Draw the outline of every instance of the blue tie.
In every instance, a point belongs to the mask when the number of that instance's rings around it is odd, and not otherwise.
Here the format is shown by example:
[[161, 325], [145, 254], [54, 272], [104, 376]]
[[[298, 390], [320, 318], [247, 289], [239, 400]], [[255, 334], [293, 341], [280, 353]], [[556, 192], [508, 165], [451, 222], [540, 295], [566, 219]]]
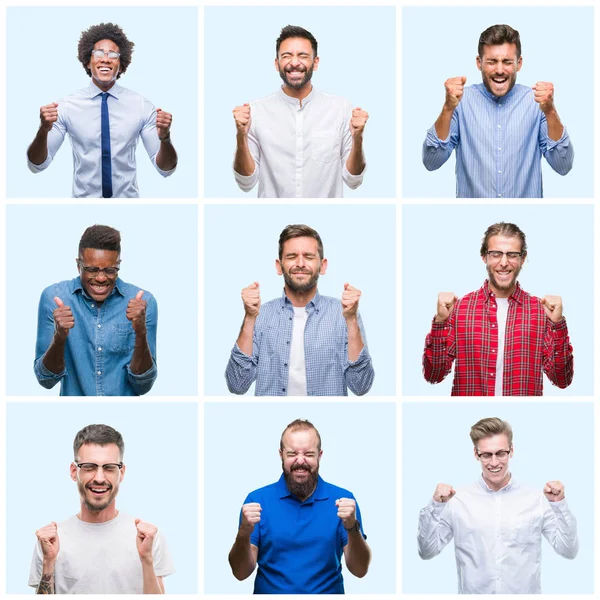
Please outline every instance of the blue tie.
[[107, 100], [109, 94], [106, 92], [102, 93], [101, 118], [101, 135], [102, 157], [102, 197], [107, 198], [111, 198], [113, 194], [112, 187], [111, 149], [110, 140], [109, 115]]

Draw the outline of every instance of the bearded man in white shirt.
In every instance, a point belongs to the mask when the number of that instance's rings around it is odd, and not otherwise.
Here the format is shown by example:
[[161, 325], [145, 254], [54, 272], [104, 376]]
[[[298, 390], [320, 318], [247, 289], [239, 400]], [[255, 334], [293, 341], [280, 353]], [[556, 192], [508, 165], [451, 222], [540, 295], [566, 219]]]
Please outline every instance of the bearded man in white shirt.
[[513, 435], [510, 423], [494, 417], [482, 419], [472, 426], [470, 436], [474, 446], [474, 454], [482, 469], [482, 476], [475, 484], [456, 490], [449, 484], [438, 483], [429, 505], [421, 510], [419, 518], [418, 541], [419, 555], [424, 559], [434, 558], [454, 538], [459, 586], [458, 593], [510, 594], [541, 593], [541, 535], [545, 537], [556, 552], [565, 558], [574, 559], [579, 547], [576, 521], [566, 504], [564, 486], [560, 481], [548, 481], [542, 491], [520, 485], [509, 472], [509, 463], [514, 451], [512, 441]]
[[258, 197], [326, 198], [343, 196], [343, 182], [353, 190], [361, 185], [366, 165], [363, 150], [363, 133], [369, 114], [360, 108], [353, 108], [345, 99], [315, 90], [311, 82], [313, 72], [317, 70], [319, 62], [317, 41], [311, 33], [301, 27], [289, 25], [283, 28], [276, 43], [275, 67], [283, 81], [282, 87], [275, 93], [261, 100], [236, 107], [233, 111], [236, 128], [237, 145], [233, 168], [237, 185], [247, 193], [259, 182]]

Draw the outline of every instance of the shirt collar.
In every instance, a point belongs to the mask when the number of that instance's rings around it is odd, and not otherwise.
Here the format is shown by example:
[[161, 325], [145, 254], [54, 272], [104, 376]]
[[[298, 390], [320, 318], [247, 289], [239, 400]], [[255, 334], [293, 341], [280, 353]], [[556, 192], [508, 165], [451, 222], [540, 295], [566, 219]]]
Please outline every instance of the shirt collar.
[[[515, 290], [508, 299], [515, 301], [520, 304], [523, 304], [524, 293], [518, 281]], [[490, 298], [495, 297], [493, 293], [489, 288], [489, 280], [486, 279], [482, 288], [484, 296], [486, 302], [489, 302]]]
[[[315, 295], [309, 302], [306, 306], [307, 312], [312, 312], [312, 310], [318, 309], [321, 302], [321, 296], [317, 288]], [[289, 307], [292, 307], [292, 304], [285, 292], [285, 287], [280, 300], [280, 306], [282, 309], [289, 305]]]
[[[105, 92], [99, 88], [93, 83], [93, 79], [90, 78], [89, 91], [90, 98], [95, 98]], [[108, 90], [108, 94], [116, 99], [118, 99], [120, 95], [123, 88], [119, 84], [115, 83], [112, 88]]]
[[487, 484], [482, 474], [478, 481], [478, 483], [482, 489], [488, 493], [492, 494], [501, 493], [506, 493], [512, 490], [518, 489], [518, 483], [514, 479], [511, 472], [511, 476], [508, 484], [499, 490], [492, 490]]
[[[86, 292], [82, 285], [80, 277], [78, 277], [72, 280], [72, 288], [71, 292], [74, 293], [80, 291], [85, 298], [92, 300], [92, 299]], [[122, 289], [123, 283], [120, 278], [117, 278], [115, 285], [109, 297], [118, 292], [121, 296], [125, 295]]]
[[[317, 485], [313, 493], [313, 494], [302, 503], [311, 504], [315, 501], [325, 500], [329, 498], [329, 495], [327, 491], [327, 486], [319, 474], [317, 481]], [[281, 499], [289, 497], [294, 498], [299, 502], [301, 501], [291, 493], [287, 487], [283, 473], [282, 472], [281, 478], [275, 484], [278, 496]]]
[[482, 94], [491, 101], [495, 103], [499, 103], [504, 101], [508, 101], [514, 96], [517, 85], [516, 83], [508, 93], [503, 96], [498, 97], [489, 92], [483, 83], [481, 83], [476, 85]]
[[[300, 100], [296, 98], [290, 96], [286, 94], [283, 90], [283, 86], [278, 89], [278, 94], [282, 100], [297, 107], [301, 106], [300, 105]], [[302, 108], [307, 104], [308, 104], [315, 94], [315, 89], [314, 84], [310, 93], [306, 97], [302, 99], [302, 105], [301, 103]]]

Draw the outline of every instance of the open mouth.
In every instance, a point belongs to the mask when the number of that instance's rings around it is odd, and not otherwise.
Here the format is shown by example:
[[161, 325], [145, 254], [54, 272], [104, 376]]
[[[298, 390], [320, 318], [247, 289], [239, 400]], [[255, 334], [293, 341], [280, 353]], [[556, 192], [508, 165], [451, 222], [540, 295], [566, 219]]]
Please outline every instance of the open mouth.
[[493, 474], [497, 474], [501, 472], [502, 471], [502, 467], [499, 467], [495, 468], [488, 468], [488, 471]]
[[108, 293], [110, 286], [106, 285], [90, 284], [90, 288], [92, 292], [93, 292], [97, 295], [105, 295]]
[[110, 492], [110, 487], [109, 487], [88, 486], [87, 489], [91, 492], [93, 496], [98, 497], [102, 497]]
[[112, 73], [112, 69], [109, 67], [101, 67], [98, 69], [100, 73], [104, 74], [108, 74]]

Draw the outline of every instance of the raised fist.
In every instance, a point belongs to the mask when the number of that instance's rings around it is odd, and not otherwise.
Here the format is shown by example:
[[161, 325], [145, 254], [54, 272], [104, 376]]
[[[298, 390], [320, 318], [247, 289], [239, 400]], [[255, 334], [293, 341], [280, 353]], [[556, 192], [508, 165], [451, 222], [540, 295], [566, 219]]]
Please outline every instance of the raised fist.
[[435, 318], [436, 322], [445, 322], [449, 317], [452, 312], [455, 304], [458, 299], [454, 293], [450, 292], [440, 292], [438, 295], [437, 308], [436, 317]]
[[259, 282], [255, 282], [242, 290], [241, 296], [243, 301], [245, 313], [248, 317], [256, 318], [259, 313], [261, 304]]
[[244, 104], [244, 105], [235, 107], [233, 110], [233, 115], [235, 122], [238, 134], [247, 135], [251, 125], [251, 109], [249, 104]]
[[445, 503], [449, 501], [456, 493], [456, 492], [452, 486], [447, 484], [439, 483], [436, 488], [433, 495], [433, 499], [437, 502]]
[[157, 527], [149, 523], [144, 522], [139, 519], [135, 519], [135, 523], [137, 532], [136, 541], [136, 545], [140, 559], [143, 560], [152, 560], [152, 547], [154, 539], [158, 532]]
[[240, 527], [244, 529], [249, 533], [253, 531], [256, 524], [260, 522], [260, 517], [262, 509], [260, 503], [247, 503], [242, 506], [242, 521]]
[[53, 317], [55, 325], [55, 333], [61, 340], [65, 341], [69, 333], [69, 330], [73, 328], [75, 323], [72, 312], [69, 306], [65, 306], [62, 300], [58, 297], [54, 297], [54, 301], [57, 305], [57, 308], [53, 312]]
[[537, 82], [532, 88], [534, 91], [534, 99], [539, 105], [542, 112], [546, 113], [554, 109], [554, 104], [553, 100], [554, 94], [554, 87], [552, 83], [548, 82]]
[[40, 127], [42, 131], [48, 132], [52, 129], [53, 123], [57, 121], [58, 117], [58, 103], [51, 103], [51, 104], [40, 107], [40, 119], [41, 123]]
[[353, 137], [357, 136], [362, 135], [364, 129], [369, 117], [368, 113], [361, 108], [354, 108], [352, 111], [352, 116], [350, 122], [350, 130]]
[[464, 75], [459, 77], [454, 77], [447, 80], [444, 85], [446, 92], [446, 99], [445, 101], [446, 107], [453, 110], [457, 107], [463, 95], [465, 83], [467, 79]]
[[134, 299], [130, 299], [126, 310], [126, 318], [131, 321], [134, 330], [136, 334], [143, 333], [146, 331], [146, 309], [147, 303], [142, 298], [144, 291], [139, 290]]
[[44, 561], [48, 561], [52, 562], [56, 561], [60, 548], [59, 538], [56, 523], [53, 522], [36, 531], [35, 534], [40, 543]]

